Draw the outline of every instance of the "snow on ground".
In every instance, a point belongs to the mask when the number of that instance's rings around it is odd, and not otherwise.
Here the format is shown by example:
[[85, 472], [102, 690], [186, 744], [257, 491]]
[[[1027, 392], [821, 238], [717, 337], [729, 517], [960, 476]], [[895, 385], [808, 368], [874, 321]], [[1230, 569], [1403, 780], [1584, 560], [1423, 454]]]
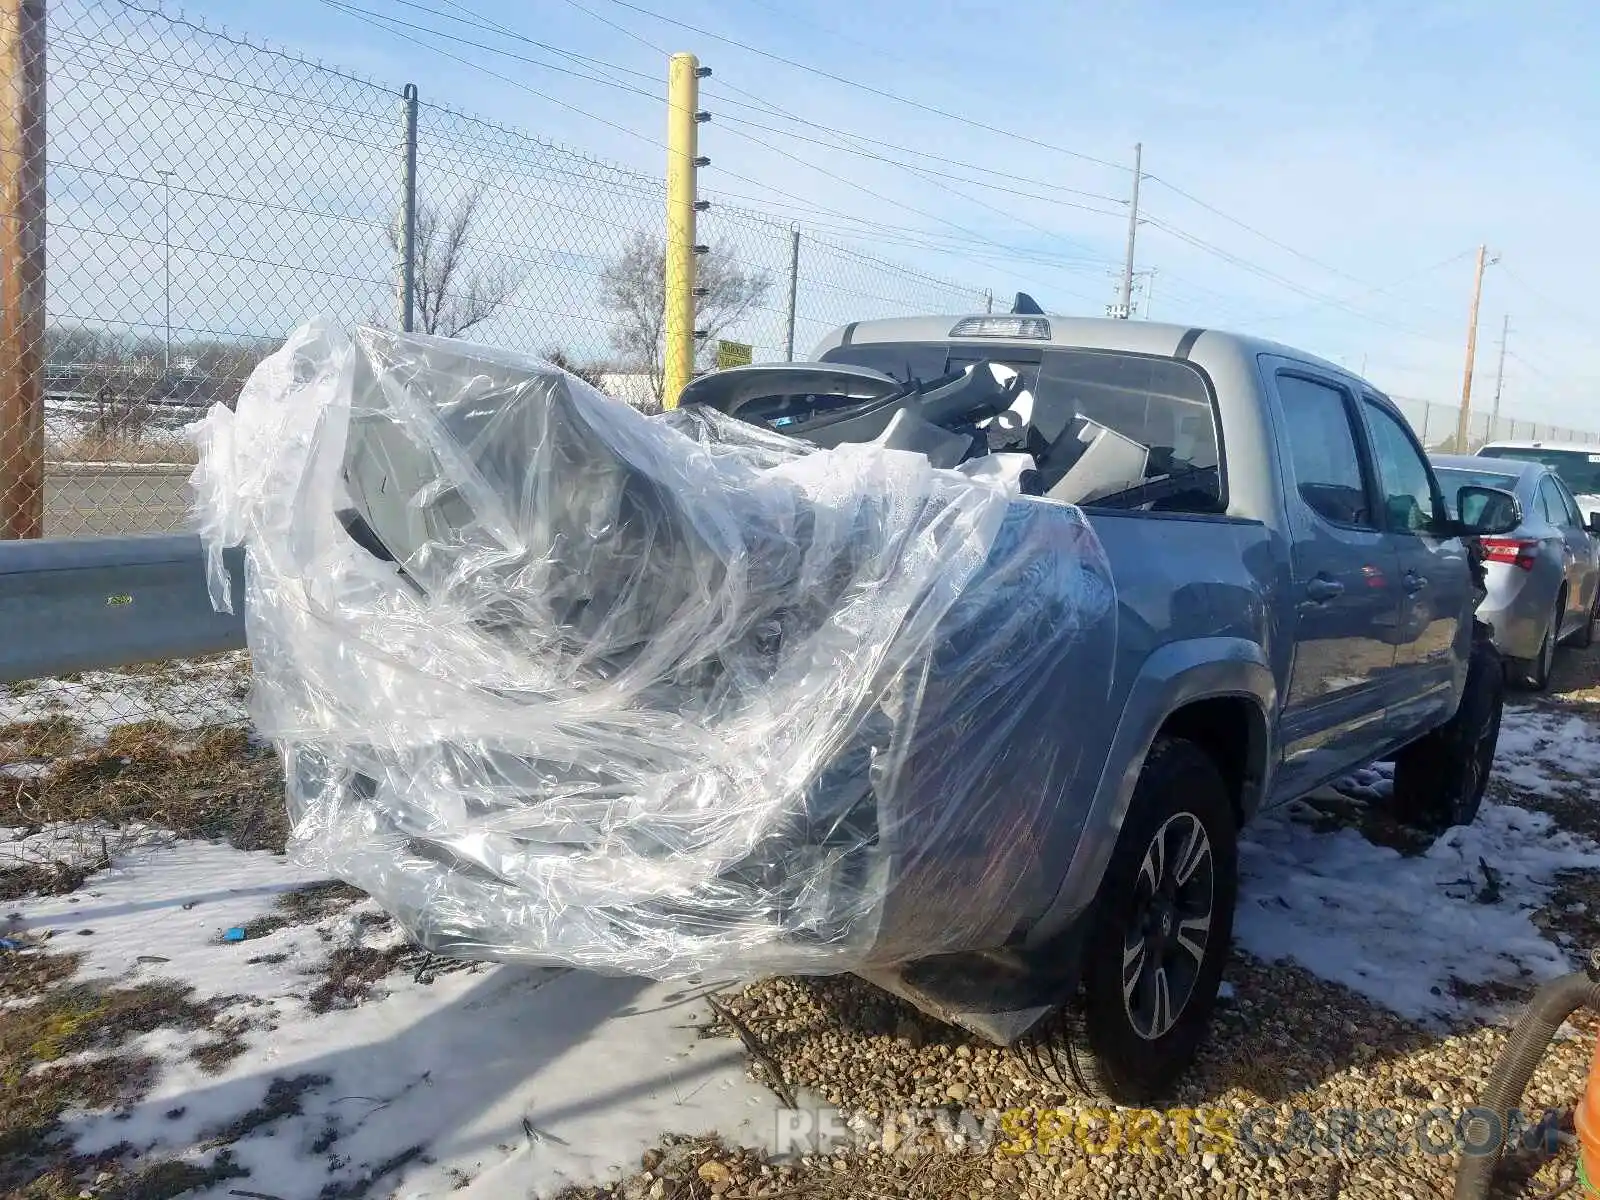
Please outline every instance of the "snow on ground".
[[[1425, 853], [1409, 857], [1369, 841], [1352, 827], [1318, 833], [1317, 810], [1302, 802], [1259, 816], [1240, 842], [1240, 900], [1234, 926], [1238, 946], [1265, 961], [1291, 959], [1320, 977], [1341, 983], [1407, 1017], [1432, 1024], [1478, 1013], [1474, 1000], [1452, 994], [1452, 981], [1468, 984], [1543, 980], [1575, 969], [1564, 952], [1542, 936], [1530, 918], [1549, 898], [1556, 872], [1569, 869], [1600, 870], [1600, 845], [1557, 829], [1551, 817], [1509, 804], [1486, 801], [1476, 822], [1443, 835]], [[1578, 717], [1526, 709], [1507, 709], [1496, 765], [1497, 775], [1515, 788], [1553, 796], [1566, 769], [1595, 777], [1600, 767], [1600, 728]], [[1364, 771], [1338, 788], [1343, 795], [1376, 801], [1390, 784], [1381, 766]]]
[[[308, 1196], [403, 1160], [385, 1182], [404, 1196], [548, 1196], [566, 1183], [618, 1177], [664, 1132], [719, 1132], [731, 1141], [771, 1148], [777, 1100], [744, 1076], [745, 1057], [737, 1041], [699, 1038], [709, 985], [673, 986], [552, 969], [480, 966], [443, 973], [395, 970], [360, 1004], [316, 1012], [311, 992], [327, 978], [331, 955], [395, 951], [400, 935], [369, 900], [272, 928], [249, 924], [274, 915], [283, 893], [317, 881], [286, 858], [132, 828], [104, 842], [94, 828], [0, 834], [40, 860], [109, 850], [115, 865], [72, 894], [14, 901], [0, 936], [82, 955], [80, 978], [136, 983], [175, 979], [194, 988], [197, 1000], [224, 996], [243, 1051], [214, 1074], [189, 1058], [197, 1043], [216, 1035], [157, 1030], [122, 1049], [157, 1056], [165, 1068], [155, 1089], [126, 1114], [82, 1113], [71, 1124], [83, 1153], [127, 1142], [152, 1155], [206, 1161], [208, 1138], [260, 1106], [272, 1087], [303, 1089], [286, 1113], [243, 1135], [228, 1148], [251, 1171], [246, 1190], [274, 1196]], [[1412, 1019], [1438, 1024], [1477, 1014], [1476, 1001], [1451, 984], [1520, 983], [1570, 971], [1567, 955], [1530, 921], [1563, 869], [1600, 870], [1600, 845], [1558, 830], [1548, 816], [1507, 803], [1486, 802], [1478, 820], [1412, 857], [1376, 844], [1303, 803], [1260, 816], [1240, 845], [1241, 887], [1235, 930], [1240, 948], [1266, 961], [1291, 959]], [[1516, 789], [1551, 795], [1578, 787], [1600, 767], [1600, 731], [1580, 718], [1542, 710], [1508, 709], [1496, 772]], [[215, 703], [234, 664], [224, 661], [174, 676], [91, 676], [69, 697], [89, 736], [101, 736], [131, 702], [173, 699], [192, 687]], [[1344, 781], [1342, 796], [1377, 802], [1390, 787], [1390, 770], [1379, 765]], [[203, 1197], [220, 1200], [231, 1188], [220, 1183]], [[242, 942], [224, 939], [236, 927], [252, 930]], [[0, 724], [9, 719], [0, 688]]]
[[1591, 721], [1570, 712], [1529, 709], [1507, 709], [1499, 740], [1495, 768], [1496, 779], [1515, 790], [1551, 797], [1576, 784], [1600, 779], [1600, 729]]
[[85, 741], [103, 741], [112, 727], [157, 717], [185, 730], [245, 722], [247, 716], [244, 699], [249, 680], [247, 655], [239, 652], [207, 659], [187, 660], [140, 672], [88, 671], [72, 677], [38, 679], [21, 686], [0, 684], [0, 725], [39, 720], [58, 714], [70, 717]]
[[[258, 1107], [275, 1079], [304, 1087], [299, 1113], [273, 1121], [231, 1145], [236, 1160], [251, 1171], [247, 1189], [276, 1195], [313, 1196], [332, 1183], [353, 1182], [408, 1151], [416, 1156], [386, 1184], [401, 1182], [404, 1196], [546, 1196], [567, 1182], [617, 1177], [665, 1132], [721, 1132], [729, 1141], [771, 1147], [775, 1098], [744, 1078], [744, 1053], [732, 1040], [699, 1038], [707, 986], [671, 986], [564, 970], [485, 966], [427, 977], [404, 970], [381, 981], [381, 991], [357, 1006], [316, 1013], [306, 1001], [336, 949], [392, 949], [400, 937], [368, 900], [304, 926], [292, 924], [234, 943], [223, 934], [269, 915], [283, 893], [315, 881], [284, 858], [199, 841], [138, 848], [74, 894], [16, 901], [6, 937], [82, 953], [81, 977], [137, 982], [176, 980], [194, 986], [197, 999], [238, 996], [223, 1016], [243, 1018], [245, 1051], [215, 1075], [188, 1059], [197, 1035], [164, 1030], [135, 1039], [122, 1052], [155, 1054], [166, 1066], [160, 1082], [128, 1115], [82, 1114], [71, 1123], [82, 1153], [126, 1142], [157, 1155], [207, 1161], [206, 1138]], [[226, 1183], [201, 1196], [227, 1196]]]

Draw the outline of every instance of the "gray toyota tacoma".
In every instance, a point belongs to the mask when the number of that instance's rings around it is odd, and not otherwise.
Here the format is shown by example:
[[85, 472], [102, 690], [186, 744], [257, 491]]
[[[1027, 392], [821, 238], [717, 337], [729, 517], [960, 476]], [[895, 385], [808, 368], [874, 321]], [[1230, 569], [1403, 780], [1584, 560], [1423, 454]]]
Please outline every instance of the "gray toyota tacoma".
[[[1080, 506], [1105, 549], [1117, 593], [1107, 695], [1074, 709], [1069, 791], [1083, 802], [1087, 821], [1025, 830], [1030, 914], [988, 951], [942, 955], [862, 974], [934, 1015], [1003, 1045], [1022, 1044], [1049, 1081], [1126, 1103], [1160, 1095], [1189, 1064], [1208, 1026], [1230, 942], [1239, 831], [1259, 809], [1296, 799], [1371, 761], [1394, 761], [1394, 810], [1406, 822], [1435, 830], [1473, 821], [1486, 787], [1500, 725], [1503, 672], [1474, 610], [1481, 594], [1475, 536], [1510, 530], [1519, 518], [1514, 496], [1485, 488], [1448, 506], [1419, 441], [1382, 391], [1340, 367], [1280, 344], [1200, 328], [1046, 315], [1021, 295], [1012, 314], [867, 320], [831, 332], [808, 362], [733, 368], [696, 379], [680, 400], [824, 446], [870, 441], [913, 448], [951, 468], [985, 456], [1017, 465], [1024, 504]], [[1449, 512], [1481, 514], [1469, 527]]]

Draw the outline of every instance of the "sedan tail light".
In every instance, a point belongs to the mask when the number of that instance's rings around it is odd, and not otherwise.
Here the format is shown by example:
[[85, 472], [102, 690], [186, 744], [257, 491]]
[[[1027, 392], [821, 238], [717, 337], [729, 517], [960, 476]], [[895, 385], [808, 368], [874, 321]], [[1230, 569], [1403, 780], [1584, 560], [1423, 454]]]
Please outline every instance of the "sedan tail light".
[[1536, 554], [1539, 544], [1538, 540], [1530, 539], [1495, 537], [1480, 538], [1487, 561], [1513, 565], [1525, 571], [1531, 571], [1536, 561]]

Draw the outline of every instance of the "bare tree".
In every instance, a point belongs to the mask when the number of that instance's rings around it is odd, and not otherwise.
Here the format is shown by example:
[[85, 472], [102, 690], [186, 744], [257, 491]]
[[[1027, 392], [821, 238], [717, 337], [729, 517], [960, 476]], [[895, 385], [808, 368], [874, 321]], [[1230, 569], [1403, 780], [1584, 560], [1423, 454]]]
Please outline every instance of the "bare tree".
[[[478, 186], [444, 219], [433, 205], [419, 203], [416, 214], [414, 254], [415, 316], [420, 332], [456, 338], [489, 318], [509, 301], [523, 282], [523, 273], [504, 264], [472, 265], [474, 228], [484, 190]], [[401, 246], [398, 230], [390, 230], [390, 247], [398, 254]]]
[[[615, 260], [606, 266], [602, 274], [602, 296], [615, 315], [611, 341], [629, 365], [647, 370], [657, 406], [662, 402], [664, 386], [665, 280], [665, 247], [661, 239], [636, 230]], [[707, 335], [696, 347], [696, 366], [703, 366], [711, 355], [717, 338], [765, 300], [773, 286], [770, 274], [740, 266], [724, 248], [713, 246], [709, 252], [697, 258], [695, 327]]]
[[603, 363], [591, 361], [583, 362], [559, 347], [545, 349], [543, 356], [549, 363], [577, 377], [598, 390], [604, 390], [604, 377], [608, 372], [607, 366]]

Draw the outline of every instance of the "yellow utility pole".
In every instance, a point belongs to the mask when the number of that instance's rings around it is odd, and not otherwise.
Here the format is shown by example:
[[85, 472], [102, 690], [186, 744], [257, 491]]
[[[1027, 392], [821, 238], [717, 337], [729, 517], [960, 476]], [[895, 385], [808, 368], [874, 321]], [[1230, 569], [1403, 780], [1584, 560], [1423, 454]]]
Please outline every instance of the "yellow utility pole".
[[675, 53], [669, 63], [668, 113], [667, 212], [664, 271], [665, 290], [664, 330], [663, 405], [675, 409], [679, 395], [693, 376], [695, 339], [696, 239], [696, 191], [698, 124], [702, 118], [698, 107], [698, 83], [702, 73], [695, 54]]
[[1474, 287], [1467, 341], [1464, 380], [1454, 448], [1456, 453], [1465, 454], [1471, 452], [1468, 444], [1471, 396], [1478, 325], [1484, 273], [1488, 263], [1486, 246], [1480, 245], [1477, 255]]

